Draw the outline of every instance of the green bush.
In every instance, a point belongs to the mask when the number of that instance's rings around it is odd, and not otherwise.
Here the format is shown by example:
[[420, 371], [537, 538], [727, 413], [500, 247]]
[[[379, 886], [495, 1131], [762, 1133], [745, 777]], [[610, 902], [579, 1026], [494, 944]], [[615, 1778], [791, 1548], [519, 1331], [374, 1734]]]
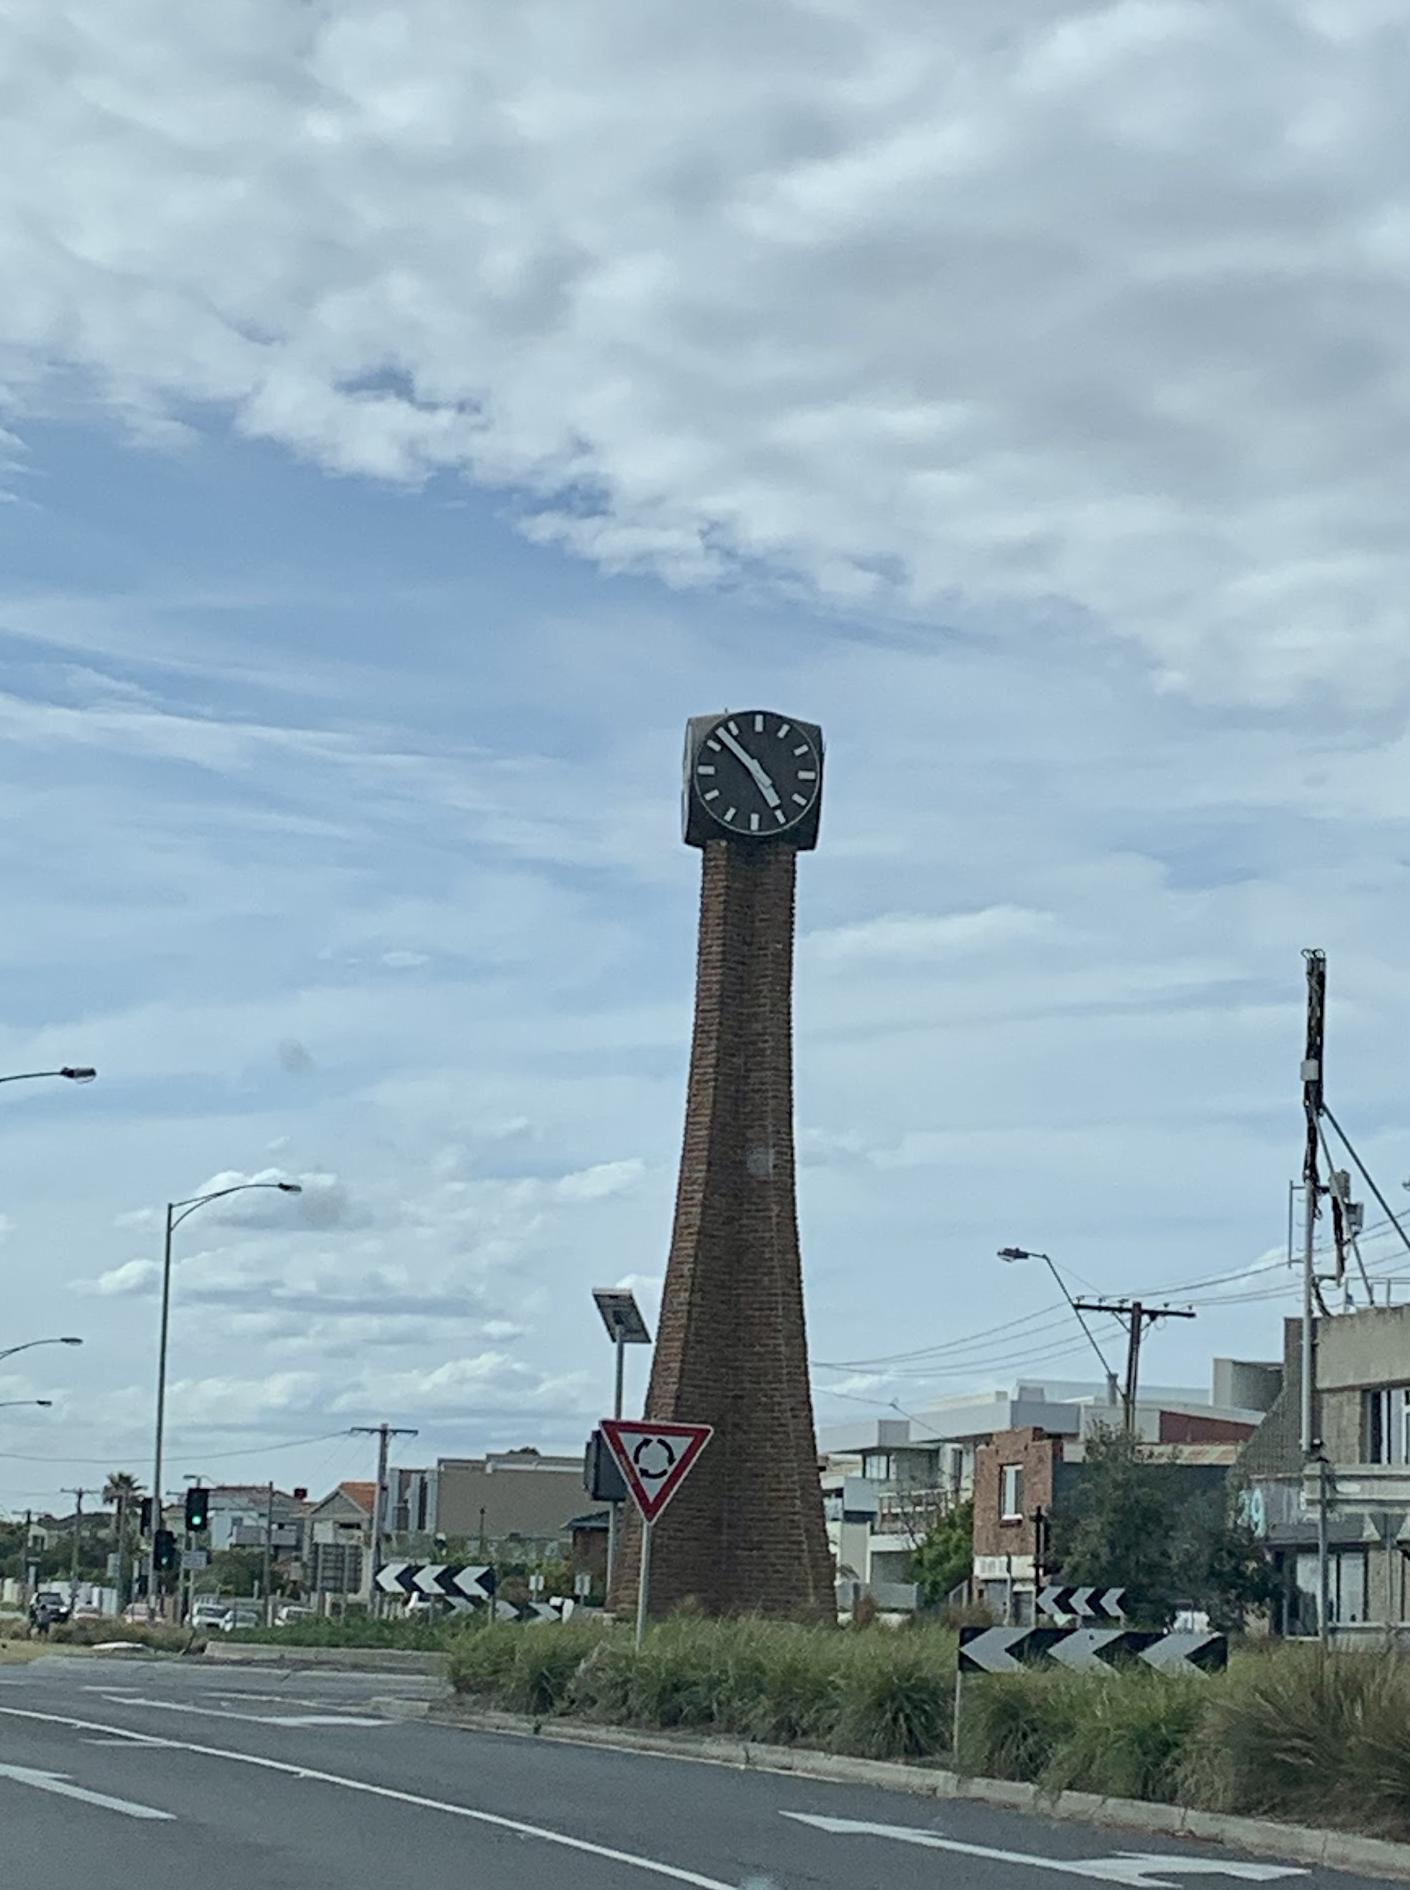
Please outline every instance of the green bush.
[[1201, 1739], [1192, 1749], [1186, 1771], [1186, 1790], [1199, 1801], [1220, 1808], [1306, 1818], [1315, 1813], [1318, 1822], [1344, 1824], [1390, 1836], [1410, 1836], [1410, 1666], [1398, 1659], [1369, 1652], [1324, 1656], [1318, 1649], [1297, 1647], [1237, 1666], [1211, 1700]]
[[562, 1711], [569, 1703], [576, 1678], [603, 1638], [603, 1630], [593, 1622], [528, 1625], [501, 1624], [468, 1631], [451, 1643], [446, 1664], [452, 1686], [459, 1692], [507, 1710], [541, 1718]]
[[968, 1773], [991, 1777], [1036, 1783], [1053, 1764], [1060, 1746], [1071, 1735], [1080, 1697], [1073, 1686], [1064, 1686], [1062, 1676], [1035, 1672], [966, 1680], [963, 1694], [960, 1763]]
[[163, 1652], [184, 1653], [200, 1651], [205, 1640], [186, 1627], [155, 1624], [151, 1626], [129, 1623], [117, 1618], [86, 1618], [81, 1620], [55, 1624], [50, 1630], [48, 1638], [53, 1643], [85, 1647], [111, 1643], [125, 1643]]
[[1052, 1724], [1059, 1737], [1037, 1780], [1047, 1791], [1080, 1790], [1107, 1796], [1170, 1802], [1180, 1799], [1188, 1761], [1211, 1704], [1210, 1682], [1197, 1678], [1174, 1678], [1136, 1669], [1128, 1675], [1087, 1679], [1055, 1675]]
[[350, 1613], [342, 1618], [311, 1617], [294, 1621], [283, 1627], [259, 1627], [235, 1630], [226, 1638], [235, 1643], [278, 1645], [284, 1647], [330, 1647], [398, 1649], [406, 1651], [443, 1652], [465, 1633], [475, 1631], [475, 1623], [458, 1614], [433, 1618], [401, 1617], [375, 1618], [363, 1613]]
[[[954, 1688], [953, 1639], [921, 1633], [907, 1634], [879, 1628], [862, 1637], [850, 1637], [839, 1672], [836, 1716], [829, 1742], [841, 1751], [881, 1759], [917, 1759], [935, 1757], [950, 1747]], [[948, 1647], [948, 1658], [941, 1657], [940, 1646]]]

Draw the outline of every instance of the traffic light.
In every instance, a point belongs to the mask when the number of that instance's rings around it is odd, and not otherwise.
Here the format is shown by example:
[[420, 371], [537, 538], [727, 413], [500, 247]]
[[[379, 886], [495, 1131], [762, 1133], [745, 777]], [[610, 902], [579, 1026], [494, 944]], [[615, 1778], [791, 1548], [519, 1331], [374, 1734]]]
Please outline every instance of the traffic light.
[[157, 1529], [154, 1540], [154, 1564], [157, 1571], [168, 1572], [176, 1567], [177, 1557], [176, 1538], [173, 1531], [166, 1529]]
[[153, 1520], [153, 1500], [151, 1496], [142, 1496], [140, 1504], [140, 1533], [145, 1536], [150, 1534]]
[[185, 1500], [185, 1525], [187, 1530], [194, 1533], [203, 1533], [209, 1526], [209, 1493], [204, 1487], [194, 1486], [187, 1489]]

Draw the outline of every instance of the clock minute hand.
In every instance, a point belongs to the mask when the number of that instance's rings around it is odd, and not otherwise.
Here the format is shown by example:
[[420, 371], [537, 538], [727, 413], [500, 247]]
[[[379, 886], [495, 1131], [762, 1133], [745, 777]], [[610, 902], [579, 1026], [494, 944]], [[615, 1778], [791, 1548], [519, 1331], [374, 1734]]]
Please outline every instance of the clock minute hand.
[[761, 764], [744, 749], [724, 728], [718, 731], [719, 739], [748, 770], [769, 806], [774, 809], [782, 804], [769, 776]]

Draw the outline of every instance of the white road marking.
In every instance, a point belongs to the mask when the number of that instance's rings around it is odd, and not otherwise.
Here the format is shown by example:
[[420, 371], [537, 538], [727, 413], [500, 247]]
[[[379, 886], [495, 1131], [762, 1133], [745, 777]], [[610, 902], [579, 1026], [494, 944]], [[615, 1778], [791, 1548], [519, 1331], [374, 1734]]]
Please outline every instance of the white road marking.
[[380, 1727], [395, 1723], [381, 1717], [359, 1716], [344, 1713], [268, 1714], [255, 1714], [193, 1704], [126, 1695], [122, 1697], [107, 1696], [112, 1703], [123, 1706], [227, 1719], [274, 1726], [304, 1727], [317, 1726]]
[[6, 1779], [59, 1796], [71, 1799], [137, 1819], [151, 1821], [175, 1821], [173, 1814], [81, 1788], [72, 1784], [65, 1775], [0, 1763], [0, 1780]]
[[1215, 1875], [1251, 1882], [1271, 1882], [1310, 1874], [1299, 1867], [1238, 1862], [1230, 1860], [1124, 1853], [1108, 1859], [1061, 1859], [960, 1842], [923, 1829], [784, 1811], [783, 1817], [838, 1835], [882, 1837], [955, 1854], [989, 1859], [1138, 1890], [1180, 1890], [1171, 1877], [1152, 1874], [1164, 1870], [1181, 1875]]
[[[301, 1780], [324, 1784], [421, 1809], [436, 1811], [629, 1867], [698, 1890], [736, 1890], [736, 1887], [694, 1871], [500, 1815], [254, 1754], [204, 1746], [180, 1740], [155, 1738], [150, 1742], [171, 1750], [242, 1764]], [[125, 1728], [27, 1709], [0, 1706], [0, 1716], [34, 1722], [62, 1725], [78, 1731], [121, 1735]]]

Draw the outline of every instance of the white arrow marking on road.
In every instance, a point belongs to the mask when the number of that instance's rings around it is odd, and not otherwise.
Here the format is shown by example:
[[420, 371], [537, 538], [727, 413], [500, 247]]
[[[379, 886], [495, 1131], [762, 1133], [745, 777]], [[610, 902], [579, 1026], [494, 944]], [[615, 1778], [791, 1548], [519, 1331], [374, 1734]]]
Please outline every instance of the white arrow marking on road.
[[1269, 1882], [1309, 1874], [1300, 1868], [1204, 1859], [1124, 1854], [1108, 1859], [1061, 1859], [960, 1842], [917, 1827], [897, 1826], [798, 1813], [784, 1812], [786, 1818], [835, 1834], [883, 1837], [951, 1853], [994, 1860], [1120, 1886], [1130, 1890], [1180, 1890], [1170, 1877], [1151, 1874], [1161, 1870], [1185, 1874], [1220, 1875], [1250, 1882]]
[[141, 1820], [156, 1821], [174, 1821], [173, 1814], [81, 1788], [68, 1781], [67, 1776], [14, 1765], [0, 1764], [0, 1779], [7, 1779], [54, 1794]]

